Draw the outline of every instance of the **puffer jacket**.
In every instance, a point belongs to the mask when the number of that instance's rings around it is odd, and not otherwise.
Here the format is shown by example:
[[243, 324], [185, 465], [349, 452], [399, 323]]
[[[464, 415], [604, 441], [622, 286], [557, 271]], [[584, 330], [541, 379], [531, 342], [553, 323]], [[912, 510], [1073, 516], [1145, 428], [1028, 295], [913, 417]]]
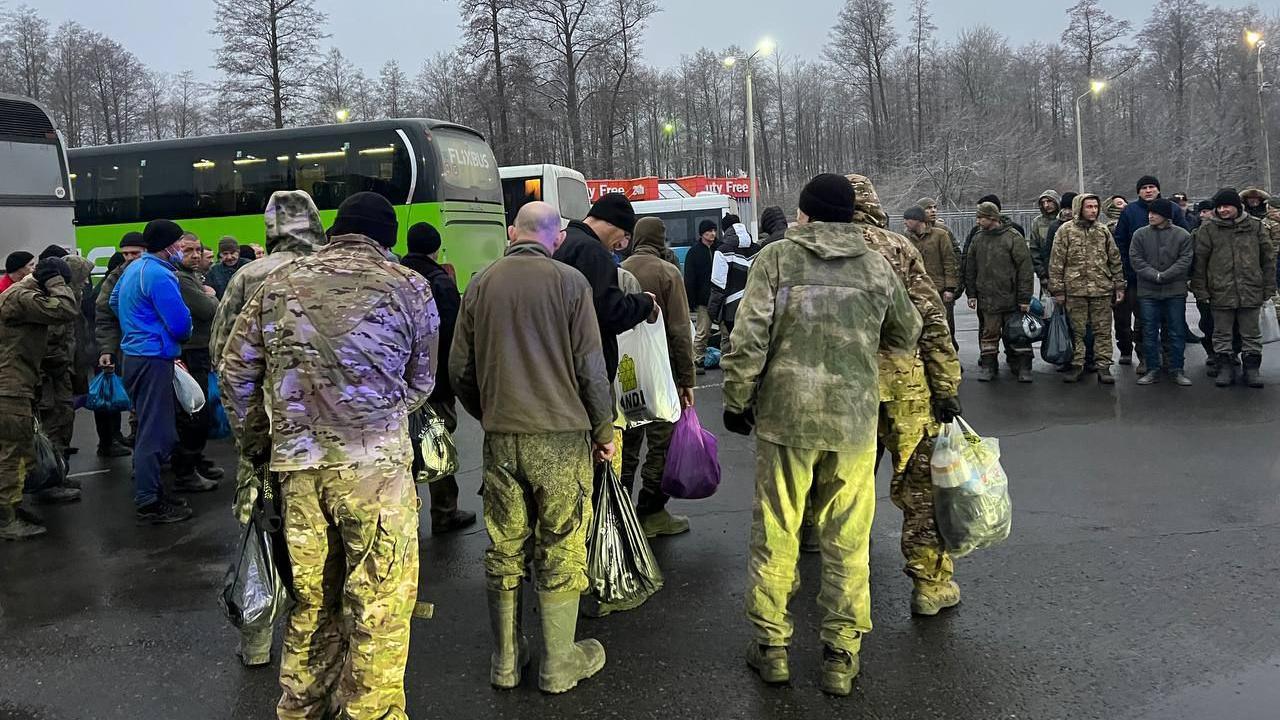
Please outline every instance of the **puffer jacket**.
[[980, 309], [987, 312], [1005, 312], [1014, 310], [1020, 305], [1029, 304], [1033, 290], [1033, 268], [1028, 247], [1022, 235], [1003, 216], [999, 225], [993, 230], [978, 230], [965, 256], [964, 267], [965, 288], [967, 296], [978, 301]]
[[1258, 308], [1276, 293], [1276, 253], [1259, 220], [1246, 214], [1229, 221], [1214, 216], [1198, 228], [1195, 235], [1195, 253], [1191, 289], [1199, 302], [1207, 302], [1214, 309]]
[[1101, 201], [1097, 195], [1085, 193], [1077, 196], [1073, 203], [1073, 220], [1059, 227], [1051, 252], [1048, 270], [1050, 291], [1054, 294], [1078, 297], [1105, 297], [1126, 286], [1122, 260], [1112, 235], [1100, 220], [1086, 221], [1082, 215], [1083, 203], [1087, 200]]
[[711, 294], [708, 305], [708, 311], [713, 321], [719, 321], [731, 325], [735, 322], [736, 312], [746, 286], [747, 276], [752, 264], [754, 255], [758, 252], [761, 246], [752, 239], [744, 224], [738, 222], [724, 234], [713, 256]]

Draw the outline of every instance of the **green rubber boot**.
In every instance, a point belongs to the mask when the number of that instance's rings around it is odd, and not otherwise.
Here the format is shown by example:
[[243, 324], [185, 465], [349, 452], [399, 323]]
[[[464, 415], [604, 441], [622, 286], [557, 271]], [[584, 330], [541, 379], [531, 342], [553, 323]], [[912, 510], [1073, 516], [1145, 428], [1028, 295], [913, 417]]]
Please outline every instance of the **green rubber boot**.
[[785, 684], [790, 682], [789, 656], [787, 647], [781, 646], [764, 646], [752, 641], [748, 648], [746, 656], [748, 665], [755, 671], [766, 684]]
[[690, 527], [688, 518], [684, 516], [674, 515], [664, 509], [655, 513], [639, 516], [641, 526], [646, 538], [651, 539], [661, 536], [667, 536], [678, 535], [689, 531]]
[[597, 640], [591, 639], [575, 642], [580, 596], [579, 592], [539, 592], [544, 647], [539, 676], [539, 687], [544, 693], [557, 694], [572, 690], [582, 680], [592, 677], [604, 667], [606, 660], [604, 648]]
[[959, 604], [961, 599], [959, 586], [955, 582], [937, 583], [916, 580], [914, 584], [911, 600], [911, 612], [916, 615], [927, 616], [936, 616], [941, 610], [953, 607]]
[[835, 649], [829, 646], [824, 646], [823, 657], [821, 689], [826, 694], [842, 697], [851, 695], [853, 682], [860, 670], [859, 654]]
[[509, 590], [499, 590], [491, 589], [487, 591], [490, 620], [494, 643], [494, 648], [491, 658], [490, 684], [495, 688], [506, 690], [518, 687], [521, 683], [523, 669], [530, 663], [527, 642], [522, 633], [522, 592], [520, 588]]
[[261, 667], [271, 664], [271, 653], [273, 637], [273, 626], [268, 624], [262, 627], [251, 627], [241, 628], [239, 649], [237, 653], [245, 667]]

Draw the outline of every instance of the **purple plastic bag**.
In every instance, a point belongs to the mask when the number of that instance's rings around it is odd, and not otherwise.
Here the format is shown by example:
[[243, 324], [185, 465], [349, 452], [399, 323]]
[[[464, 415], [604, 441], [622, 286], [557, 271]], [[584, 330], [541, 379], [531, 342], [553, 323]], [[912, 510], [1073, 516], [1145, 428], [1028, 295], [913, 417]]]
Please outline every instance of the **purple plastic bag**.
[[673, 498], [686, 499], [702, 499], [714, 494], [720, 482], [720, 467], [717, 454], [717, 439], [711, 432], [702, 428], [694, 408], [691, 406], [683, 409], [681, 417], [675, 424], [667, 456], [661, 487], [662, 491]]

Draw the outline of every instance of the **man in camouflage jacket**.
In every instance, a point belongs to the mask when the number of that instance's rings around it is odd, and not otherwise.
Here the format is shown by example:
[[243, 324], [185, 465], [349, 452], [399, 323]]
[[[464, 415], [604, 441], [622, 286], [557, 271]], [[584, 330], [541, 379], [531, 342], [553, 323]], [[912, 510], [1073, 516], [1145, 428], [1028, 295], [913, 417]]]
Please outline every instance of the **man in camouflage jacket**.
[[978, 311], [980, 334], [980, 358], [977, 379], [982, 382], [993, 380], [997, 371], [1000, 342], [1004, 341], [1007, 363], [1017, 374], [1019, 382], [1032, 382], [1032, 352], [1029, 345], [1010, 344], [1003, 334], [1006, 320], [1016, 311], [1028, 312], [1033, 291], [1033, 267], [1026, 241], [994, 203], [984, 202], [977, 205], [977, 233], [963, 260], [963, 276], [969, 307]]
[[292, 566], [294, 605], [286, 625], [280, 677], [283, 694], [277, 709], [279, 718], [360, 717], [406, 719], [403, 680], [418, 577], [418, 501], [410, 471], [409, 413], [426, 403], [434, 385], [439, 319], [426, 280], [388, 256], [399, 228], [392, 205], [380, 195], [362, 191], [343, 201], [331, 230], [332, 240], [321, 251], [271, 272], [243, 310], [223, 348], [220, 371], [229, 418], [244, 453], [279, 473], [285, 537]]
[[818, 601], [826, 613], [820, 636], [825, 643], [822, 688], [830, 694], [847, 695], [857, 671], [861, 636], [871, 630], [868, 547], [875, 502], [874, 475], [880, 375], [877, 347], [909, 358], [918, 346], [921, 322], [907, 292], [887, 260], [867, 246], [865, 225], [854, 224], [854, 190], [845, 177], [830, 174], [815, 176], [800, 194], [798, 225], [757, 254], [736, 319], [731, 353], [724, 358], [725, 427], [742, 435], [757, 430], [757, 468], [746, 599], [747, 615], [756, 631], [746, 659], [767, 683], [788, 682], [790, 673], [787, 649], [794, 629], [787, 605], [797, 587], [796, 568], [804, 512], [811, 489], [822, 553], [822, 587]]
[[1122, 259], [1111, 233], [1100, 219], [1101, 201], [1098, 195], [1083, 192], [1073, 200], [1073, 220], [1061, 226], [1052, 247], [1049, 264], [1049, 287], [1056, 302], [1065, 304], [1072, 328], [1074, 355], [1071, 368], [1064, 377], [1065, 382], [1074, 383], [1079, 381], [1085, 370], [1086, 334], [1092, 330], [1098, 379], [1101, 384], [1114, 384], [1111, 368], [1114, 347], [1112, 301], [1118, 303], [1124, 300], [1126, 284]]

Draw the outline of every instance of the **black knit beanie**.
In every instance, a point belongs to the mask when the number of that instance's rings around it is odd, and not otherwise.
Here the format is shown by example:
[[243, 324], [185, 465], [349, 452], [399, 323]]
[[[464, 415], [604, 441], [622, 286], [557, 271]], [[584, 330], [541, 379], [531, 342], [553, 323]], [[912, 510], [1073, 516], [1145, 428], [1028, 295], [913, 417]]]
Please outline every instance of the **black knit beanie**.
[[1157, 214], [1166, 219], [1172, 219], [1174, 216], [1173, 204], [1170, 200], [1163, 198], [1158, 198], [1148, 204], [1148, 212]]
[[1241, 214], [1244, 212], [1243, 202], [1238, 192], [1233, 188], [1221, 188], [1214, 196], [1211, 202], [1215, 210], [1221, 206], [1228, 205], [1236, 207]]
[[398, 230], [398, 223], [393, 206], [386, 198], [377, 193], [365, 191], [353, 194], [342, 202], [330, 230], [331, 238], [349, 234], [357, 234], [370, 238], [386, 249], [395, 246]]
[[721, 231], [726, 231], [742, 221], [737, 214], [729, 213], [721, 218], [720, 227]]
[[[999, 197], [994, 194], [989, 194], [980, 198], [978, 202], [980, 204], [986, 202], [994, 204], [997, 208], [1002, 210], [1002, 204]], [[1065, 202], [1065, 195], [1064, 200]]]
[[123, 254], [119, 252], [115, 252], [108, 261], [107, 268], [108, 274], [112, 272], [125, 263], [125, 258]]
[[5, 274], [11, 274], [23, 268], [36, 258], [30, 253], [25, 251], [15, 251], [7, 256], [5, 263]]
[[1205, 211], [1214, 209], [1213, 203], [1209, 200], [1201, 200], [1196, 204], [1195, 209], [1197, 213]]
[[1160, 186], [1159, 180], [1155, 176], [1147, 175], [1140, 178], [1137, 182], [1136, 188], [1139, 192], [1144, 186], [1153, 185], [1159, 190]]
[[623, 193], [606, 193], [595, 202], [589, 212], [587, 217], [592, 217], [612, 225], [628, 233], [633, 233], [636, 221], [634, 210], [628, 198]]
[[442, 243], [438, 230], [431, 224], [424, 222], [419, 222], [410, 227], [407, 234], [407, 245], [409, 253], [428, 255], [438, 251]]
[[68, 256], [69, 252], [63, 247], [56, 244], [51, 244], [42, 251], [38, 257], [38, 259], [43, 260], [50, 257], [64, 258]]
[[180, 226], [171, 220], [160, 219], [151, 221], [146, 225], [143, 231], [143, 242], [148, 252], [157, 253], [169, 248], [183, 237], [184, 232]]
[[801, 191], [798, 206], [812, 221], [844, 223], [852, 222], [855, 209], [856, 195], [852, 184], [844, 176], [828, 173], [814, 176]]
[[1074, 210], [1074, 200], [1079, 194], [1075, 192], [1069, 191], [1062, 194], [1061, 201], [1061, 209], [1070, 210]]
[[907, 209], [904, 213], [904, 220], [914, 220], [920, 222], [927, 222], [927, 216], [924, 209], [919, 206], [914, 206]]
[[709, 231], [714, 231], [717, 229], [716, 224], [714, 221], [708, 219], [700, 222], [698, 229], [698, 235], [700, 236]]
[[141, 232], [132, 231], [125, 234], [119, 242], [119, 248], [123, 249], [128, 247], [135, 248], [146, 248], [146, 242]]

